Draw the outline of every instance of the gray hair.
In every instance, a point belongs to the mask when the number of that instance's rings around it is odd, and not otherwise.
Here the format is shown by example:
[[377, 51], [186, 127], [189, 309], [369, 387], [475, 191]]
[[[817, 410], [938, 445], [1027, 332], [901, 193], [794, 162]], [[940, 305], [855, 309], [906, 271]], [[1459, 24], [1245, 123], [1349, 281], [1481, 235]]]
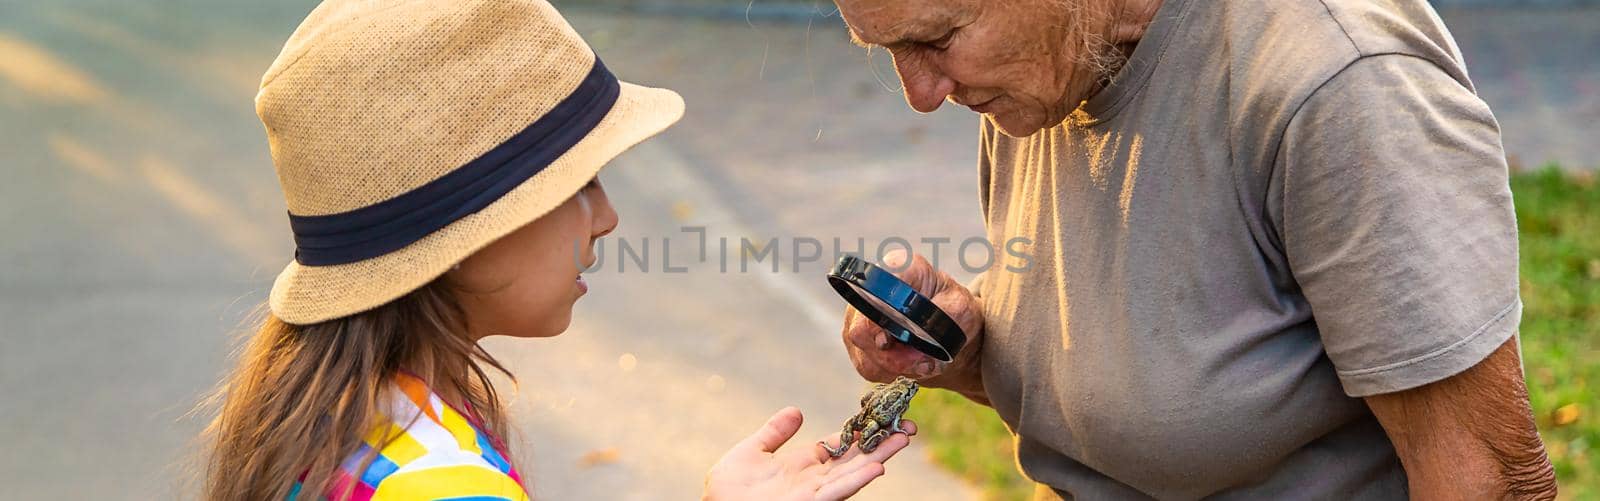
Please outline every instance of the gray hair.
[[1123, 2], [1112, 0], [1049, 0], [1064, 10], [1069, 24], [1063, 28], [1071, 31], [1077, 46], [1072, 48], [1077, 55], [1078, 62], [1100, 81], [1107, 84], [1111, 83], [1127, 61], [1127, 57], [1105, 35], [1119, 18], [1127, 14], [1122, 7]]

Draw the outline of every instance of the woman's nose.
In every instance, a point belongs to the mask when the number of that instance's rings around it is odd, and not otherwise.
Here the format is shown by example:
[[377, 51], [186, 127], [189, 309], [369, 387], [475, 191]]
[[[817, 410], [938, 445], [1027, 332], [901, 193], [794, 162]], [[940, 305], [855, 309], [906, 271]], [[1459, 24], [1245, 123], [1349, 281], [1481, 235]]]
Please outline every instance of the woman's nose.
[[897, 73], [900, 77], [906, 101], [911, 108], [922, 113], [930, 113], [938, 109], [948, 96], [954, 92], [956, 87], [955, 81], [946, 76], [924, 55], [910, 53], [901, 55], [896, 55], [894, 59]]

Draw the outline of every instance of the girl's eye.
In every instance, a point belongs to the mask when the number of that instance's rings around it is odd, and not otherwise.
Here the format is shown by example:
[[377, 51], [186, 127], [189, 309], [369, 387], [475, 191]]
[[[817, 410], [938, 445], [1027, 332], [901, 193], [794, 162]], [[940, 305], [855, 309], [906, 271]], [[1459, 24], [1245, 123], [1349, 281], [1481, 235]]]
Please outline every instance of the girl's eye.
[[956, 31], [957, 30], [951, 30], [944, 35], [937, 39], [927, 41], [922, 43], [927, 46], [942, 50], [947, 49]]

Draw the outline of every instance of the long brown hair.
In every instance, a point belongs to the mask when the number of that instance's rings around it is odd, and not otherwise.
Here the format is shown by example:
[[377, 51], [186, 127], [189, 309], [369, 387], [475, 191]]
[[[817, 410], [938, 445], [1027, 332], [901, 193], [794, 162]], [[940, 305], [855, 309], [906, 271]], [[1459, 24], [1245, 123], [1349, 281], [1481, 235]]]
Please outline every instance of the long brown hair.
[[[259, 328], [237, 352], [237, 365], [207, 402], [219, 412], [207, 428], [202, 500], [284, 500], [302, 474], [301, 499], [322, 499], [341, 465], [383, 418], [380, 407], [389, 397], [389, 379], [402, 370], [422, 376], [438, 393], [458, 397], [466, 410], [491, 436], [508, 437], [504, 411], [483, 364], [509, 377], [509, 372], [467, 335], [465, 316], [443, 277], [407, 295], [373, 310], [312, 325], [290, 325], [267, 313]], [[335, 500], [349, 497], [351, 488], [332, 495]], [[361, 462], [370, 465], [380, 446]]]

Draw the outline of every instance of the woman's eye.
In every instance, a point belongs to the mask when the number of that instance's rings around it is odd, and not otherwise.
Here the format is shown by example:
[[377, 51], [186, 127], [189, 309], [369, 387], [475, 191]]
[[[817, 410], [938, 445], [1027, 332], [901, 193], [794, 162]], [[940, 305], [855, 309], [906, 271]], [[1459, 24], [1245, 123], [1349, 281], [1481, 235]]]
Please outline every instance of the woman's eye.
[[937, 39], [924, 42], [922, 44], [941, 50], [947, 49], [956, 31], [952, 30]]

